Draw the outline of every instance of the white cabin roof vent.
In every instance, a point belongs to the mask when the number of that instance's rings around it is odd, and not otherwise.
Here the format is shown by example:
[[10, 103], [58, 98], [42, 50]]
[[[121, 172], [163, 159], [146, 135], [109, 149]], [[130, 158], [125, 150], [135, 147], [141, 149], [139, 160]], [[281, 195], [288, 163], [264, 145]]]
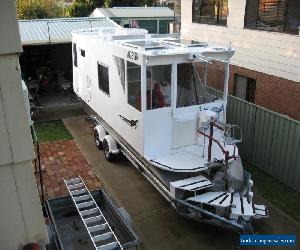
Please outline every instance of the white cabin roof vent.
[[169, 40], [165, 40], [164, 43], [165, 43], [176, 46], [186, 48], [203, 47], [208, 47], [208, 43], [204, 42], [194, 41], [196, 40], [180, 39], [171, 39]]
[[132, 41], [124, 43], [124, 45], [131, 47], [133, 47], [139, 50], [148, 50], [161, 49], [165, 49], [168, 47], [165, 44], [150, 40], [143, 40], [141, 41]]

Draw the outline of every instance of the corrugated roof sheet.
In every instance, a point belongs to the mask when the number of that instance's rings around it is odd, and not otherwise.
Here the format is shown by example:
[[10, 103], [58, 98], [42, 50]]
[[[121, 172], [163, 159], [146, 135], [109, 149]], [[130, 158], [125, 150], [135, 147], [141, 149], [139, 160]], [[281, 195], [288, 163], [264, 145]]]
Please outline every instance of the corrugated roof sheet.
[[173, 18], [174, 16], [174, 11], [170, 9], [167, 7], [115, 7], [113, 8], [96, 8], [92, 13], [90, 16], [97, 17], [120, 17], [133, 18], [142, 17], [153, 18], [168, 17]]
[[85, 17], [83, 18], [67, 18], [45, 19], [23, 20], [19, 20], [19, 28], [21, 37], [22, 45], [42, 44], [49, 43], [56, 43], [71, 42], [72, 38], [71, 32], [76, 30], [93, 28], [110, 27], [119, 27], [117, 24], [108, 18], [101, 18]]

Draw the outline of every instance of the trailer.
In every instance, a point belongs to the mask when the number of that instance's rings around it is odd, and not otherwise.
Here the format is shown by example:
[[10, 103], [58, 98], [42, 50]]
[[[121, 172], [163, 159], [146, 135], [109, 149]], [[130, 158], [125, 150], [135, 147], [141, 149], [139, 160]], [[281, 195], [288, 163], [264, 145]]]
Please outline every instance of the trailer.
[[[268, 211], [265, 205], [253, 203], [253, 196], [251, 175], [243, 168], [237, 145], [242, 141], [242, 131], [238, 126], [226, 123], [226, 112], [230, 59], [234, 54], [234, 48], [219, 46], [209, 43], [183, 39], [177, 34], [150, 35], [144, 29], [102, 28], [74, 32], [72, 40], [73, 60], [73, 85], [75, 93], [87, 106], [93, 122], [96, 147], [103, 151], [106, 159], [110, 161], [122, 154], [128, 158], [132, 163], [145, 177], [170, 203], [180, 214], [191, 219], [222, 226], [241, 232], [253, 233], [251, 222], [255, 219], [268, 217]], [[208, 84], [211, 80], [224, 86], [223, 99], [213, 95]], [[211, 69], [216, 67], [220, 70], [218, 75], [210, 75]]]
[[[91, 250], [96, 249], [80, 215], [74, 204], [71, 196], [66, 196], [62, 197], [50, 199], [46, 201], [45, 208], [47, 214], [50, 219], [49, 230], [52, 239], [53, 245], [51, 249], [68, 250], [66, 249], [79, 250]], [[131, 224], [131, 219], [126, 217], [127, 213], [126, 210], [117, 207], [113, 199], [102, 189], [91, 191], [91, 193], [94, 199], [111, 226], [114, 230], [114, 233], [118, 238], [122, 245], [122, 249], [131, 250], [138, 250], [139, 248], [140, 240], [133, 230]], [[101, 249], [113, 249], [108, 247], [98, 248]]]

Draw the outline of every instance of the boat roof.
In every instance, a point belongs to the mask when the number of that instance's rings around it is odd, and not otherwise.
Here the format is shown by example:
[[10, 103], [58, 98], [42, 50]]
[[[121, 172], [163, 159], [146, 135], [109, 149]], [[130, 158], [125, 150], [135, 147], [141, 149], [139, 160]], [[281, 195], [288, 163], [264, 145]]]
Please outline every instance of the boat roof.
[[200, 59], [205, 57], [205, 60], [211, 61], [209, 60], [228, 61], [235, 51], [229, 46], [221, 46], [211, 43], [192, 40], [182, 39], [179, 34], [175, 33], [161, 34], [148, 34], [148, 31], [144, 29], [129, 28], [101, 28], [99, 29], [93, 29], [76, 31], [71, 34], [74, 36], [82, 36], [94, 39], [104, 40], [110, 42], [128, 50], [137, 52], [143, 55], [148, 56], [177, 55], [184, 54], [188, 54], [192, 56], [190, 59]]

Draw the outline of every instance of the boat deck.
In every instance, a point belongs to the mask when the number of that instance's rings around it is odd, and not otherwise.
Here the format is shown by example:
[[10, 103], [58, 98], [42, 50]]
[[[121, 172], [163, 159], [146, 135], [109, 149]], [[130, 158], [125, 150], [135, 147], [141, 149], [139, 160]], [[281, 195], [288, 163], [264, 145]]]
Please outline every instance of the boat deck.
[[[207, 150], [208, 140], [204, 148], [201, 143], [170, 150], [168, 153], [152, 157], [145, 157], [156, 167], [167, 171], [176, 172], [200, 172], [208, 169], [207, 164], [208, 163], [207, 158], [208, 148]], [[216, 143], [212, 143], [212, 160], [217, 159], [219, 160], [224, 159], [224, 155], [219, 147]], [[227, 148], [233, 154], [233, 147]]]

